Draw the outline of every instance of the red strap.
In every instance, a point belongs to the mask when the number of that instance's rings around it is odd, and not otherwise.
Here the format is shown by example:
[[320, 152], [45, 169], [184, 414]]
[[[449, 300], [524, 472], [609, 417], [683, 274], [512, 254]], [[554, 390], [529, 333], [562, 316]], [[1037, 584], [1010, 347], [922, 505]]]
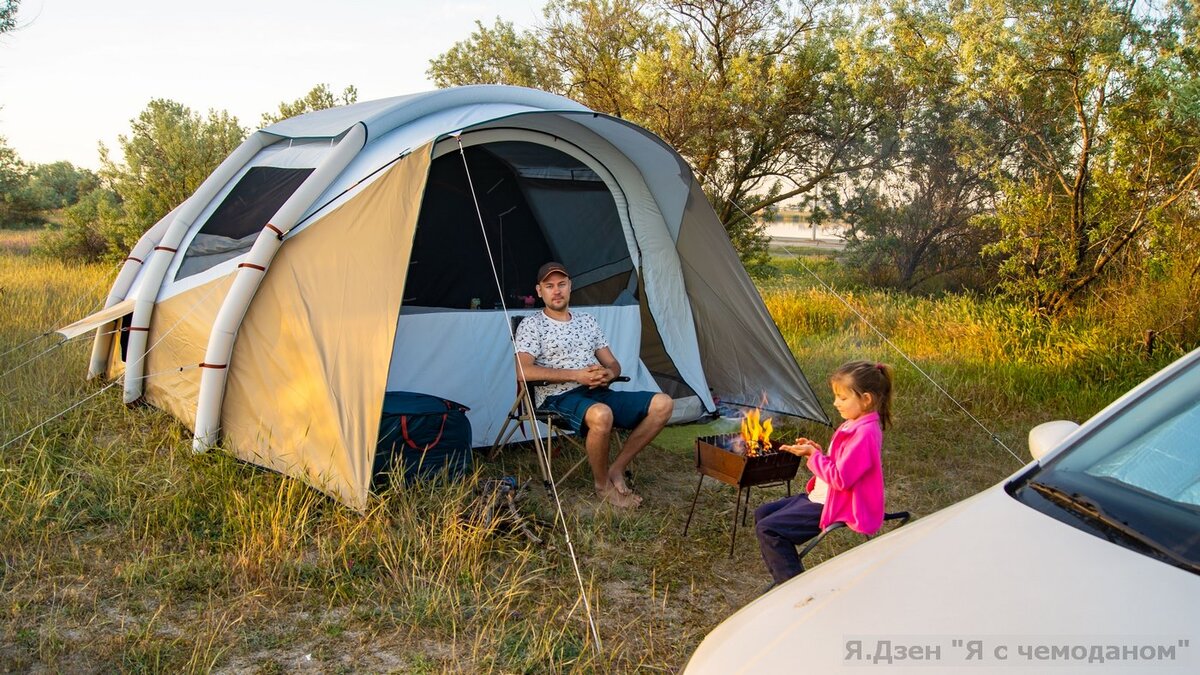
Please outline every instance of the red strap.
[[152, 250], [159, 251], [164, 251], [172, 253], [177, 252], [177, 249], [163, 246], [157, 246]]
[[266, 267], [255, 264], [249, 263], [242, 263], [237, 266], [240, 270], [240, 268], [245, 268], [254, 269], [260, 271], [265, 271]]
[[409, 436], [407, 428], [407, 415], [401, 415], [401, 428], [403, 437], [407, 445], [414, 449], [419, 450], [423, 452], [435, 447], [439, 442], [444, 430], [448, 415], [448, 413], [442, 415], [442, 423], [437, 436], [429, 445], [423, 448], [417, 445]]

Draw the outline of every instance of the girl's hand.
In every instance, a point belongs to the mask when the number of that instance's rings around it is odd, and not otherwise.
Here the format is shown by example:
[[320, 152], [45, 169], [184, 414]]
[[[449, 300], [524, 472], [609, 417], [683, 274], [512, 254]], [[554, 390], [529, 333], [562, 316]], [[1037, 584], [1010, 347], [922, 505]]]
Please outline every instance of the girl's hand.
[[796, 444], [804, 448], [804, 450], [801, 456], [806, 457], [815, 453], [821, 453], [822, 449], [820, 445], [810, 439], [804, 438], [796, 438]]
[[801, 456], [801, 457], [806, 456], [802, 450], [802, 446], [798, 445], [792, 445], [780, 444], [779, 449], [787, 452], [794, 455]]
[[794, 455], [806, 458], [815, 452], [821, 452], [820, 447], [808, 439], [801, 438], [797, 438], [795, 444], [791, 445], [780, 445], [782, 449]]

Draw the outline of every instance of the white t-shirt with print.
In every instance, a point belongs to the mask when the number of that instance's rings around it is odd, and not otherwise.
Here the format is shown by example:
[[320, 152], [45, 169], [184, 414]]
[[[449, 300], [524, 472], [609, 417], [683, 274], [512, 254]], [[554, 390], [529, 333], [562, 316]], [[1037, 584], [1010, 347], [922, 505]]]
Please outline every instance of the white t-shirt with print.
[[[593, 315], [572, 311], [569, 321], [560, 321], [550, 318], [542, 311], [524, 318], [518, 326], [515, 337], [517, 351], [533, 355], [535, 365], [558, 369], [579, 369], [598, 364], [595, 352], [610, 345]], [[576, 382], [564, 382], [534, 387], [535, 406], [540, 406], [547, 397], [566, 392], [580, 385]]]

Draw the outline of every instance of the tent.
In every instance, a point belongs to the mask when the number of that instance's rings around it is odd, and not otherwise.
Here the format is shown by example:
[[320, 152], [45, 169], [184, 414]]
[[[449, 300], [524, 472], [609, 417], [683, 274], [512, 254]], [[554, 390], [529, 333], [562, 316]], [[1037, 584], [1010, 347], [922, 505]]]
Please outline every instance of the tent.
[[723, 403], [753, 405], [817, 421], [828, 422], [689, 168], [679, 155], [649, 131], [555, 95], [514, 86], [469, 86], [366, 102], [301, 115], [254, 132], [189, 198], [144, 234], [122, 267], [103, 310], [73, 325], [72, 332], [96, 330], [89, 377], [123, 376], [125, 402], [143, 401], [168, 411], [194, 430], [197, 452], [220, 444], [241, 459], [300, 478], [357, 509], [366, 505], [384, 395], [389, 391], [421, 392], [468, 405], [475, 446], [490, 444], [513, 399], [515, 380], [509, 330], [513, 315], [538, 311], [532, 304], [535, 269], [549, 258], [563, 261], [573, 273], [572, 306], [596, 315], [631, 381], [625, 387], [666, 391], [676, 399], [677, 419], [698, 418]]

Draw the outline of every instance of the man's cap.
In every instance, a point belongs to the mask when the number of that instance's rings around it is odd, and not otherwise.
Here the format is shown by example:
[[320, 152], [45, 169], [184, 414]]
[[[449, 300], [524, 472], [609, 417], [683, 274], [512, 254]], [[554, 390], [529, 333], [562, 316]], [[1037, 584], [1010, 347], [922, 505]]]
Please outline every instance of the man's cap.
[[544, 264], [539, 268], [537, 276], [537, 283], [541, 283], [549, 276], [554, 273], [560, 273], [569, 278], [570, 276], [563, 264], [551, 261]]

